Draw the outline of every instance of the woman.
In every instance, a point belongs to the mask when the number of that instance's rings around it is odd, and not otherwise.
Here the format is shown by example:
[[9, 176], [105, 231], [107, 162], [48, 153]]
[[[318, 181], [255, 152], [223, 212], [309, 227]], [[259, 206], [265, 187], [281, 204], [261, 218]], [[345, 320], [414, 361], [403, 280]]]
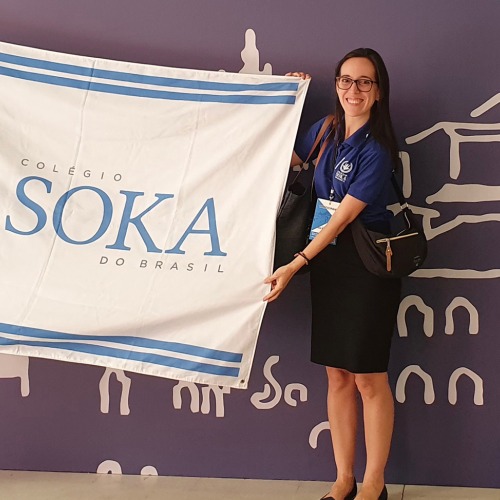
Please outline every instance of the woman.
[[[264, 300], [271, 302], [278, 297], [296, 272], [304, 265], [311, 265], [312, 325], [312, 361], [326, 366], [328, 381], [327, 406], [338, 478], [324, 499], [345, 500], [368, 500], [387, 499], [384, 475], [393, 430], [394, 406], [387, 375], [390, 345], [400, 298], [400, 280], [379, 278], [365, 269], [356, 250], [349, 225], [359, 216], [362, 222], [371, 229], [388, 233], [390, 214], [386, 208], [391, 200], [391, 176], [397, 160], [398, 150], [389, 110], [389, 81], [385, 64], [378, 53], [370, 49], [357, 49], [347, 54], [338, 64], [336, 70], [336, 101], [335, 118], [331, 130], [325, 134], [324, 140], [329, 141], [316, 169], [315, 187], [318, 197], [340, 203], [328, 222], [313, 240], [289, 264], [279, 268], [264, 281], [272, 286]], [[357, 422], [357, 392], [361, 394], [367, 459], [362, 488], [358, 494], [354, 476], [355, 442]], [[314, 125], [306, 135], [297, 141], [291, 164], [298, 165], [305, 159], [325, 119]], [[302, 73], [293, 73], [294, 76], [309, 77]]]

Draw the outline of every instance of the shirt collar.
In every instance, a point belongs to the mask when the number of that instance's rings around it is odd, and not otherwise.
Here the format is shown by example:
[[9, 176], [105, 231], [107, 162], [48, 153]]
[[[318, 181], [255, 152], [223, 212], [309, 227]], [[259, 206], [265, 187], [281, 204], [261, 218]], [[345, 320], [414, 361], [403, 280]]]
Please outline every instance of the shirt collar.
[[368, 138], [370, 134], [370, 126], [369, 121], [359, 129], [342, 144], [347, 145], [353, 148], [359, 148], [365, 143]]

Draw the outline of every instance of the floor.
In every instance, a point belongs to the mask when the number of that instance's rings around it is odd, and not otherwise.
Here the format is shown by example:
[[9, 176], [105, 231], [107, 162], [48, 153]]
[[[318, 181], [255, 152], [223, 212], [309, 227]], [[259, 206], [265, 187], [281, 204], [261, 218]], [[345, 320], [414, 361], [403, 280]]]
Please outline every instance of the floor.
[[[130, 476], [114, 475], [0, 471], [0, 500], [161, 500], [260, 500], [264, 499], [281, 500], [318, 500], [329, 488], [328, 483], [316, 482], [244, 480], [143, 476]], [[500, 500], [500, 489], [482, 489], [397, 485], [388, 485], [389, 500], [436, 500], [440, 499], [457, 500]]]

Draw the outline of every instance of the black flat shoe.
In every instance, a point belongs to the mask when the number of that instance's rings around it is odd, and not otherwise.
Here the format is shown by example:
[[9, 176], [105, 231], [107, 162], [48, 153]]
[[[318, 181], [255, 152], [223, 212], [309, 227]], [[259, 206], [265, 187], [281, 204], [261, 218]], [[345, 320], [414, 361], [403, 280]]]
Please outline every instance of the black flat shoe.
[[379, 500], [388, 500], [388, 492], [386, 486], [384, 485], [383, 489], [380, 495], [379, 496]]
[[354, 500], [357, 494], [357, 485], [355, 477], [354, 480], [353, 486], [351, 490], [344, 500]]
[[[344, 497], [344, 500], [354, 500], [357, 494], [357, 484], [355, 479], [354, 478], [354, 483], [352, 488], [348, 495]], [[325, 496], [320, 499], [321, 500], [336, 500], [331, 496]], [[385, 500], [387, 500], [387, 496], [386, 495]]]

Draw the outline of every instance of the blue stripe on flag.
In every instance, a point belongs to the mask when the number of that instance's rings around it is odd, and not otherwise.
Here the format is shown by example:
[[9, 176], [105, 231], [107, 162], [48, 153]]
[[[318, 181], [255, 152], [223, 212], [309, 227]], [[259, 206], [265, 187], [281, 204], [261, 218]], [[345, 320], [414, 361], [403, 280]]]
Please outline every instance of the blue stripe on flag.
[[0, 61], [2, 62], [34, 68], [43, 69], [81, 75], [90, 77], [92, 74], [92, 68], [83, 67], [41, 60], [8, 54], [4, 53], [0, 53]]
[[213, 90], [238, 92], [243, 91], [273, 91], [277, 92], [284, 91], [297, 91], [299, 85], [293, 82], [279, 83], [247, 84], [214, 82], [195, 80], [160, 77], [154, 76], [90, 68], [18, 56], [10, 54], [0, 53], [0, 61], [32, 68], [42, 69], [71, 74], [129, 82], [162, 86], [186, 88], [204, 90]]
[[100, 92], [114, 94], [160, 99], [182, 101], [208, 102], [227, 103], [250, 104], [295, 104], [295, 96], [287, 95], [266, 96], [246, 95], [232, 95], [200, 94], [162, 91], [105, 84], [35, 73], [17, 70], [0, 66], [0, 75], [3, 75], [20, 79], [39, 82], [54, 85]]
[[244, 84], [216, 82], [170, 78], [128, 73], [107, 70], [95, 69], [92, 75], [93, 77], [107, 79], [144, 84], [156, 85], [168, 87], [174, 87], [204, 90], [212, 90], [232, 92], [256, 91], [277, 92], [296, 92], [298, 88], [298, 84], [294, 83], [278, 83]]
[[0, 323], [0, 331], [11, 335], [26, 336], [51, 340], [73, 340], [100, 341], [127, 345], [173, 352], [191, 355], [209, 359], [239, 363], [242, 359], [242, 354], [212, 349], [186, 344], [149, 339], [140, 337], [120, 336], [81, 335], [21, 326], [9, 324]]
[[239, 368], [226, 367], [191, 361], [148, 353], [144, 353], [99, 346], [90, 344], [81, 344], [68, 342], [50, 343], [52, 342], [16, 340], [8, 339], [0, 336], [0, 345], [12, 346], [13, 345], [21, 345], [35, 347], [44, 347], [52, 349], [59, 349], [110, 357], [148, 363], [195, 372], [199, 372], [232, 377], [238, 377], [239, 373]]

